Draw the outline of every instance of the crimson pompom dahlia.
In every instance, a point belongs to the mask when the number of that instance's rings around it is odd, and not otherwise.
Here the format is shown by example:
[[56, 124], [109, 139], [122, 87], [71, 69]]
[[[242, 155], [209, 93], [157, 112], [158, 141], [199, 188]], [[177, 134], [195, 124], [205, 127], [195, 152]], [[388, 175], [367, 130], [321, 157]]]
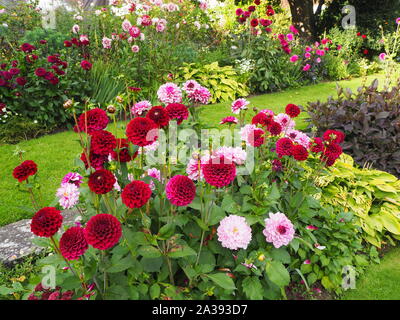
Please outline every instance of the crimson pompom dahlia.
[[110, 214], [97, 214], [89, 219], [84, 230], [87, 242], [95, 248], [102, 250], [106, 250], [114, 246], [119, 240], [122, 234], [121, 224], [117, 218]]
[[339, 144], [343, 142], [345, 138], [345, 134], [343, 132], [336, 130], [327, 130], [323, 135], [323, 140], [326, 141]]
[[335, 143], [331, 143], [327, 145], [324, 150], [322, 156], [323, 159], [328, 159], [335, 160], [338, 158], [339, 158], [343, 151], [340, 145], [339, 145]]
[[45, 237], [52, 237], [58, 231], [62, 224], [63, 218], [60, 211], [53, 207], [44, 207], [37, 212], [33, 217], [31, 223], [31, 230], [36, 236]]
[[[108, 156], [106, 155], [99, 155], [92, 152], [91, 152], [89, 156], [90, 166], [96, 170], [101, 169], [104, 167], [104, 163], [107, 162], [108, 158]], [[84, 162], [86, 170], [88, 167], [89, 169], [89, 164], [85, 153], [82, 153], [80, 159]]]
[[88, 248], [88, 245], [83, 228], [78, 226], [69, 228], [66, 232], [64, 232], [61, 238], [59, 243], [61, 254], [68, 260], [75, 260], [85, 253]]
[[37, 173], [37, 165], [34, 161], [30, 160], [27, 160], [18, 166], [14, 168], [13, 173], [13, 177], [19, 181], [20, 182], [24, 181], [24, 180], [28, 179], [29, 176], [34, 175]]
[[100, 169], [98, 170], [97, 170], [89, 176], [89, 180], [88, 183], [90, 190], [97, 194], [105, 194], [111, 191], [116, 181], [115, 177], [111, 171], [104, 169]]
[[127, 127], [126, 132], [129, 141], [130, 141], [135, 145], [142, 146], [146, 146], [151, 144], [158, 139], [158, 127], [156, 123], [152, 120], [148, 118], [136, 117], [130, 121]]
[[292, 154], [294, 158], [295, 159], [299, 161], [303, 161], [307, 159], [308, 157], [308, 152], [306, 148], [304, 146], [300, 145], [294, 145], [292, 149]]
[[324, 151], [324, 144], [322, 139], [318, 137], [316, 137], [312, 142], [312, 144], [311, 151], [315, 153], [319, 153]]
[[176, 175], [169, 180], [166, 186], [166, 195], [169, 200], [173, 205], [180, 206], [186, 206], [191, 203], [194, 199], [196, 195], [196, 188], [194, 183], [189, 177], [182, 175]]
[[274, 121], [273, 120], [269, 126], [268, 125], [268, 130], [271, 134], [272, 136], [276, 136], [280, 134], [282, 131], [282, 127], [278, 122]]
[[264, 112], [259, 112], [259, 113], [255, 115], [252, 119], [252, 124], [257, 125], [266, 126], [270, 125], [273, 120], [273, 118], [271, 114], [268, 114]]
[[91, 134], [96, 131], [104, 129], [107, 127], [109, 120], [106, 111], [99, 108], [94, 108], [80, 115], [78, 122], [79, 130]]
[[92, 64], [88, 61], [87, 60], [83, 60], [81, 63], [81, 67], [85, 70], [90, 70], [92, 68]]
[[292, 155], [293, 145], [294, 147], [293, 143], [290, 138], [288, 138], [284, 137], [286, 138], [281, 138], [277, 141], [276, 146], [276, 152], [279, 158], [281, 158], [284, 156], [288, 156]]
[[201, 169], [205, 180], [209, 184], [218, 188], [221, 188], [230, 184], [235, 179], [236, 175], [236, 167], [234, 163], [230, 161], [226, 160], [222, 156], [218, 158], [212, 158], [207, 162], [201, 165]]
[[139, 180], [135, 180], [128, 184], [123, 190], [121, 194], [122, 201], [127, 207], [132, 208], [139, 208], [146, 204], [149, 199], [150, 199], [152, 192], [149, 185], [144, 182]]
[[129, 145], [127, 139], [119, 139], [118, 137], [117, 141], [117, 145], [115, 151], [112, 151], [111, 154], [112, 159], [113, 159], [120, 162], [128, 162], [134, 159], [138, 155], [138, 151], [135, 152], [133, 156], [130, 155], [129, 150]]
[[255, 147], [259, 147], [264, 144], [265, 140], [264, 136], [265, 134], [264, 130], [260, 129], [261, 128], [257, 128], [249, 132], [248, 137], [248, 141], [251, 146]]
[[116, 148], [117, 144], [116, 138], [115, 138], [113, 134], [107, 131], [103, 130], [98, 130], [100, 131], [96, 131], [91, 134], [91, 152], [92, 152], [99, 155], [107, 155], [111, 153]]
[[258, 21], [259, 20], [255, 18], [253, 19], [252, 19], [250, 23], [252, 27], [257, 27], [259, 23]]
[[292, 104], [288, 104], [285, 109], [285, 113], [291, 117], [292, 118], [293, 118], [297, 117], [300, 113], [301, 112], [300, 108], [296, 105]]
[[181, 121], [188, 119], [189, 113], [188, 109], [185, 105], [177, 103], [171, 103], [166, 106], [165, 111], [167, 111], [168, 115], [170, 119], [175, 119], [177, 120], [177, 124], [179, 125], [183, 122]]
[[161, 106], [154, 106], [147, 112], [146, 117], [152, 120], [161, 128], [162, 128], [168, 125], [170, 119], [167, 111]]

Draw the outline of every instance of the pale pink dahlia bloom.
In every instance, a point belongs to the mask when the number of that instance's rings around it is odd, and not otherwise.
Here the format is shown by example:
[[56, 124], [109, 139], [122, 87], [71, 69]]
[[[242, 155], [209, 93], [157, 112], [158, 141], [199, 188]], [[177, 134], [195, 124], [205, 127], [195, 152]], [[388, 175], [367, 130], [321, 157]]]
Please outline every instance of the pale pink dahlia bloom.
[[137, 115], [141, 115], [146, 111], [148, 111], [152, 106], [150, 101], [144, 100], [137, 103], [132, 106], [131, 111], [132, 115], [139, 116]]
[[295, 233], [293, 225], [289, 219], [282, 213], [270, 213], [268, 218], [265, 219], [265, 229], [262, 231], [266, 238], [266, 241], [272, 243], [276, 249], [284, 245], [288, 245], [294, 237], [294, 233]]
[[192, 92], [196, 89], [201, 87], [201, 85], [195, 80], [187, 80], [183, 85], [182, 90], [188, 93]]
[[111, 47], [112, 41], [112, 39], [105, 37], [103, 37], [102, 42], [103, 48], [108, 49], [112, 48]]
[[241, 137], [241, 140], [245, 141], [247, 145], [251, 146], [251, 140], [254, 139], [254, 130], [258, 129], [257, 128], [257, 126], [253, 124], [248, 124], [246, 125], [240, 129], [239, 133]]
[[[161, 171], [156, 168], [151, 168], [147, 170], [147, 175], [156, 179], [159, 181], [161, 181]], [[150, 185], [151, 190], [153, 190], [155, 189], [155, 185], [153, 181], [150, 181], [149, 185]]]
[[288, 129], [290, 130], [287, 130], [285, 135], [293, 141], [291, 142], [294, 142], [301, 145], [305, 148], [307, 149], [310, 147], [311, 143], [311, 139], [304, 133], [300, 131], [292, 129]]
[[226, 217], [220, 221], [220, 224], [217, 230], [218, 239], [223, 247], [233, 250], [241, 249], [246, 249], [252, 239], [251, 228], [246, 222], [245, 218], [240, 216], [235, 215], [231, 215]]
[[61, 184], [67, 183], [74, 184], [78, 187], [83, 183], [83, 178], [79, 173], [73, 172], [71, 172], [67, 174], [63, 177]]
[[57, 189], [56, 195], [59, 199], [59, 204], [65, 209], [69, 209], [73, 207], [78, 203], [79, 199], [80, 192], [78, 187], [74, 184], [69, 183], [65, 183], [61, 185], [61, 187]]
[[157, 92], [158, 99], [163, 103], [165, 104], [174, 103], [181, 103], [182, 101], [182, 94], [181, 89], [175, 84], [170, 82], [162, 85], [160, 87]]
[[188, 97], [191, 101], [195, 103], [208, 104], [210, 97], [211, 99], [211, 94], [207, 88], [200, 86], [189, 92], [188, 93]]
[[284, 113], [280, 113], [274, 117], [274, 121], [278, 122], [281, 126], [283, 131], [285, 132], [294, 128], [295, 127], [295, 123], [290, 117], [290, 116]]
[[138, 45], [133, 45], [131, 48], [132, 52], [136, 53], [139, 52], [140, 49]]
[[122, 23], [122, 28], [125, 32], [129, 32], [129, 31], [132, 26], [129, 20], [125, 19]]
[[186, 172], [189, 178], [196, 181], [199, 180], [203, 180], [204, 177], [201, 168], [201, 164], [207, 163], [210, 159], [211, 158], [209, 152], [210, 151], [206, 151], [202, 157], [198, 152], [193, 152], [192, 157], [189, 161], [187, 165]]
[[240, 147], [233, 147], [223, 146], [214, 151], [214, 155], [217, 156], [223, 156], [225, 160], [229, 161], [230, 163], [233, 162], [238, 165], [243, 165], [246, 160], [247, 154], [245, 150], [244, 150]]
[[268, 109], [264, 109], [259, 112], [262, 112], [268, 115], [269, 114], [273, 116], [275, 116], [274, 112], [272, 110]]
[[241, 110], [247, 109], [247, 106], [250, 102], [247, 100], [243, 98], [239, 98], [232, 103], [231, 108], [233, 113], [235, 114], [239, 114]]

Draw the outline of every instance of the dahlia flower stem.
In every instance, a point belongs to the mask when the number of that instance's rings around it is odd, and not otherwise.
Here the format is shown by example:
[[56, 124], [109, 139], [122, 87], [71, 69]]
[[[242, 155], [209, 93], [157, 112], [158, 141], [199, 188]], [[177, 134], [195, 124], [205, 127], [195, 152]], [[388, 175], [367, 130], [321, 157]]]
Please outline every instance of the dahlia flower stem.
[[[40, 208], [40, 207], [37, 202], [35, 198], [35, 196], [31, 187], [27, 187], [28, 191], [30, 195], [31, 201], [35, 210], [39, 210]], [[29, 185], [28, 178], [26, 181], [27, 185]]]
[[[79, 127], [77, 119], [76, 114], [77, 113], [73, 112], [73, 115], [76, 126], [78, 133], [82, 148], [88, 164], [89, 168], [91, 168], [90, 159], [90, 157], [85, 146], [81, 132], [80, 128]], [[85, 124], [87, 127], [87, 123], [85, 118]], [[87, 131], [87, 128], [86, 129]]]

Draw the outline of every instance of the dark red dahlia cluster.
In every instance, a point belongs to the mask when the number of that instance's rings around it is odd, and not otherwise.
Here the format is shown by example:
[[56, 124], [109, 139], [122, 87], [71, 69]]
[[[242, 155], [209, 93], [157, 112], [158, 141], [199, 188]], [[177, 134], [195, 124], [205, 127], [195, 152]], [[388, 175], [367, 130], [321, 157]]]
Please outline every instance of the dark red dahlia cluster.
[[[252, 13], [256, 11], [257, 7], [261, 2], [256, 0], [254, 3], [256, 6], [253, 5], [249, 6], [246, 11], [241, 8], [236, 9], [236, 11], [237, 21], [242, 24], [244, 24], [249, 18], [250, 20], [250, 25], [252, 29], [253, 34], [256, 34], [255, 29], [258, 26], [263, 27], [265, 32], [270, 32], [273, 30], [269, 27], [273, 23], [272, 20], [266, 19], [251, 18]], [[267, 8], [266, 15], [269, 16], [273, 16], [275, 13], [274, 9], [269, 5]]]
[[68, 260], [76, 260], [85, 253], [88, 248], [88, 244], [85, 235], [84, 229], [80, 226], [76, 226], [70, 228], [64, 232], [60, 240], [59, 246], [61, 254]]
[[177, 124], [180, 125], [183, 121], [184, 120], [188, 119], [189, 113], [188, 109], [185, 105], [177, 103], [172, 103], [167, 105], [165, 109], [168, 114], [170, 120], [174, 119], [177, 120]]
[[114, 175], [111, 171], [104, 169], [98, 169], [89, 176], [89, 178], [88, 185], [91, 191], [97, 194], [105, 194], [109, 192], [113, 189], [116, 179]]
[[260, 125], [268, 130], [272, 136], [276, 136], [280, 134], [282, 131], [282, 127], [278, 122], [274, 121], [274, 117], [273, 113], [261, 112], [260, 112], [254, 116], [252, 120], [252, 124], [256, 125]]
[[178, 206], [186, 206], [191, 203], [194, 199], [196, 195], [196, 187], [194, 183], [191, 179], [186, 176], [180, 175], [176, 175], [169, 180], [166, 186], [166, 193], [167, 197], [172, 204]]
[[158, 126], [152, 119], [141, 117], [136, 117], [130, 121], [127, 127], [126, 131], [127, 139], [135, 145], [143, 147], [151, 144], [158, 139]]
[[106, 250], [114, 246], [118, 242], [122, 235], [122, 229], [121, 224], [117, 218], [110, 214], [97, 214], [89, 219], [84, 230], [85, 236], [88, 243], [95, 248], [101, 250]]
[[[80, 115], [80, 116], [78, 120], [79, 131], [84, 132], [91, 134], [96, 131], [102, 130], [106, 128], [109, 122], [109, 119], [106, 112], [103, 110], [99, 108], [94, 108]], [[76, 130], [77, 132], [78, 128], [74, 128], [75, 132]]]
[[300, 108], [296, 105], [292, 104], [288, 104], [285, 109], [285, 113], [291, 117], [292, 118], [293, 118], [297, 117], [300, 113], [301, 112]]
[[123, 190], [121, 194], [122, 201], [127, 207], [132, 208], [139, 208], [146, 204], [149, 199], [150, 199], [152, 192], [148, 184], [144, 182], [139, 180], [135, 180], [128, 184]]
[[17, 87], [17, 85], [22, 86], [24, 86], [27, 82], [26, 78], [22, 76], [17, 76], [21, 73], [21, 69], [17, 68], [19, 62], [15, 60], [11, 62], [11, 69], [10, 67], [8, 71], [7, 69], [7, 64], [3, 63], [1, 66], [0, 75], [0, 87], [7, 87], [13, 89]]
[[150, 119], [156, 123], [159, 128], [162, 128], [168, 125], [170, 119], [168, 113], [164, 107], [160, 106], [154, 106], [147, 112], [146, 117], [146, 118]]
[[293, 158], [299, 161], [303, 161], [307, 159], [309, 154], [307, 149], [303, 146], [302, 145], [293, 143], [291, 139], [286, 137], [279, 139], [276, 144], [276, 152], [279, 158], [281, 158], [284, 156], [293, 156]]
[[201, 164], [201, 168], [205, 181], [211, 185], [220, 188], [224, 187], [232, 183], [236, 176], [236, 168], [235, 164], [231, 161], [225, 160], [223, 156], [217, 158], [212, 158], [208, 161], [203, 164]]
[[35, 288], [33, 293], [32, 293], [28, 296], [28, 300], [71, 300], [74, 294], [74, 291], [70, 290], [62, 292], [60, 287], [58, 286], [54, 289], [45, 289], [40, 282]]
[[60, 228], [62, 224], [63, 218], [60, 211], [53, 207], [44, 207], [37, 212], [33, 217], [31, 223], [31, 230], [36, 236], [43, 237], [52, 237]]
[[260, 129], [261, 128], [257, 128], [249, 132], [248, 138], [248, 142], [254, 147], [259, 147], [264, 144], [265, 140], [265, 134], [264, 130]]
[[287, 35], [281, 34], [279, 34], [278, 37], [279, 43], [280, 41], [281, 48], [285, 53], [290, 54], [292, 50], [291, 49], [288, 42]]
[[29, 178], [28, 177], [36, 174], [37, 172], [37, 165], [34, 161], [30, 160], [26, 160], [18, 166], [14, 168], [13, 173], [13, 177], [19, 181], [20, 182], [24, 181]]
[[132, 156], [129, 151], [129, 144], [127, 140], [128, 139], [117, 139], [117, 145], [114, 152], [112, 150], [111, 155], [112, 159], [121, 162], [128, 162], [134, 159], [135, 159], [138, 154], [138, 150]]
[[335, 162], [340, 156], [343, 152], [342, 147], [341, 149], [340, 143], [344, 142], [345, 136], [343, 132], [336, 130], [327, 130], [323, 135], [322, 139], [318, 137], [314, 138], [311, 149], [312, 152], [320, 154], [321, 160], [325, 162], [327, 166], [332, 166]]

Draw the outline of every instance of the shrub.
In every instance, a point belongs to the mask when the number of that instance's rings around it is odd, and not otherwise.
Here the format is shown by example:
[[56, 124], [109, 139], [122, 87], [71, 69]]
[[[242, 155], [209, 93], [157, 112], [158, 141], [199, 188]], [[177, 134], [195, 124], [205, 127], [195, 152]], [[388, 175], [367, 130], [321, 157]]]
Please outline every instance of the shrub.
[[369, 164], [376, 168], [389, 172], [399, 177], [400, 175], [400, 152], [398, 148], [400, 144], [400, 108], [399, 110], [400, 96], [399, 91], [400, 83], [389, 90], [378, 91], [378, 81], [376, 80], [369, 86], [360, 87], [355, 94], [351, 90], [338, 87], [338, 95], [337, 99], [330, 97], [327, 102], [319, 102], [309, 103], [307, 109], [312, 125], [318, 129], [318, 132], [322, 132], [328, 128], [332, 128], [341, 130], [346, 133], [346, 141], [343, 147], [346, 152], [353, 156], [356, 162], [362, 166]]
[[0, 143], [11, 144], [15, 144], [21, 141], [36, 138], [47, 133], [51, 131], [51, 128], [45, 128], [42, 124], [36, 123], [29, 119], [24, 117], [14, 116], [6, 122], [0, 125]]

